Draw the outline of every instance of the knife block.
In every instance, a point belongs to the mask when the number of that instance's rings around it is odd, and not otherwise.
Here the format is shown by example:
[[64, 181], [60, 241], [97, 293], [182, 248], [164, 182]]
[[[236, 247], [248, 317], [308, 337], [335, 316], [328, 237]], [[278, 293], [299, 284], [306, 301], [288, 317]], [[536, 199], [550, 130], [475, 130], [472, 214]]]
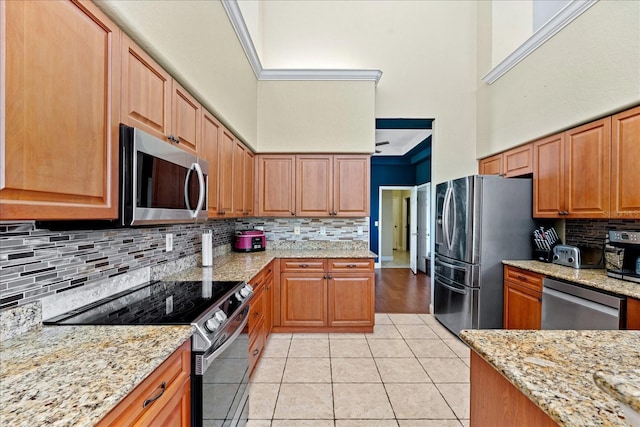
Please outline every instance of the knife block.
[[553, 250], [556, 245], [561, 243], [558, 240], [549, 250], [545, 249], [541, 249], [536, 247], [535, 242], [533, 245], [533, 259], [543, 262], [550, 263], [553, 261]]

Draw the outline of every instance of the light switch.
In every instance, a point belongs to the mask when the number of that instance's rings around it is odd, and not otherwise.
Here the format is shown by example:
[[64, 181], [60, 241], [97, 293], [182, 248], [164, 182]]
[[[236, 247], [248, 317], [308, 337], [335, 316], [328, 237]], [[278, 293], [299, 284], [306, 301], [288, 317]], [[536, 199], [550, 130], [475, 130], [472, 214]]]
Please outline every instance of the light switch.
[[295, 226], [294, 229], [294, 235], [300, 235], [300, 233], [301, 231], [299, 226]]

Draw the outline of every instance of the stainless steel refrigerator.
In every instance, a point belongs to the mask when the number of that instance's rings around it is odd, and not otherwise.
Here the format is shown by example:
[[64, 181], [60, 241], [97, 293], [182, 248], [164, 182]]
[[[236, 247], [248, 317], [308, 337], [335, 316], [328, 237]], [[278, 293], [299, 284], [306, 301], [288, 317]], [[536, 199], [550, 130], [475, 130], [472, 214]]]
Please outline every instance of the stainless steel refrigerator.
[[458, 334], [463, 329], [480, 329], [503, 328], [503, 259], [531, 259], [531, 234], [534, 228], [532, 216], [532, 180], [484, 176], [466, 177], [438, 184], [436, 188], [436, 227], [433, 306], [435, 317], [453, 333]]

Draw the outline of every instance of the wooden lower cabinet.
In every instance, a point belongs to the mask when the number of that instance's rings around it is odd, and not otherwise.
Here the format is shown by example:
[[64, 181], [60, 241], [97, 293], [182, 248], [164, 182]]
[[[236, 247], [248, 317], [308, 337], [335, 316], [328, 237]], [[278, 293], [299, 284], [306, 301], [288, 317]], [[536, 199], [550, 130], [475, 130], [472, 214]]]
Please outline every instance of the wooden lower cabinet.
[[187, 427], [191, 425], [191, 385], [190, 381], [191, 367], [191, 340], [188, 340], [128, 395], [108, 414], [97, 424], [98, 427], [115, 426], [146, 426]]
[[470, 387], [471, 391], [470, 396], [471, 401], [470, 408], [470, 427], [507, 426], [547, 427], [558, 427], [557, 423], [553, 420], [474, 351], [471, 351]]
[[279, 304], [274, 301], [274, 307], [280, 306], [278, 322], [273, 329], [279, 332], [372, 332], [374, 324], [375, 300], [375, 280], [373, 270], [373, 259], [282, 259], [280, 263], [281, 272], [279, 280], [280, 297]]
[[374, 282], [374, 273], [355, 274], [349, 273], [331, 273], [328, 283], [328, 325], [332, 327], [341, 326], [371, 326], [374, 322], [375, 303]]
[[249, 368], [250, 376], [260, 358], [267, 342], [273, 323], [273, 276], [274, 278], [273, 270], [274, 262], [272, 262], [252, 278], [249, 282], [254, 287], [254, 294], [250, 302], [249, 318], [248, 322], [249, 348]]
[[503, 327], [506, 329], [541, 329], [542, 287], [543, 276], [532, 272], [508, 266], [504, 266], [504, 323]]
[[640, 300], [633, 298], [627, 298], [627, 308], [626, 329], [631, 330], [640, 330]]

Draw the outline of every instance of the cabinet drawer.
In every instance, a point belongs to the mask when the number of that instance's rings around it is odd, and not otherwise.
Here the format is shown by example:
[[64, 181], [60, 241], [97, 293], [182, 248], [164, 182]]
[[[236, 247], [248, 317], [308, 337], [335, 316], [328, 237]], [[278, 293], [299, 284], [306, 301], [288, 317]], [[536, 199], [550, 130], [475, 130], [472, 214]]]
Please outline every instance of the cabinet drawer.
[[191, 368], [191, 340], [188, 340], [155, 370], [108, 414], [98, 423], [98, 427], [111, 426], [134, 425], [139, 419], [153, 417], [177, 394], [183, 392], [183, 384], [190, 378]]
[[253, 288], [254, 293], [256, 294], [261, 291], [264, 286], [265, 281], [265, 277], [264, 270], [262, 270], [251, 279], [248, 282]]
[[249, 335], [252, 336], [258, 324], [264, 317], [264, 305], [263, 298], [264, 292], [260, 291], [255, 293], [250, 303], [249, 318], [248, 323], [249, 331]]
[[508, 266], [504, 266], [504, 280], [508, 280], [530, 288], [533, 290], [541, 292], [542, 290], [542, 285], [544, 276], [536, 273]]
[[282, 259], [281, 262], [281, 272], [322, 272], [326, 271], [326, 259]]
[[372, 259], [328, 259], [329, 266], [328, 270], [332, 272], [367, 271], [373, 271], [374, 264]]
[[265, 337], [263, 331], [263, 323], [262, 318], [256, 327], [257, 334], [253, 337], [251, 337], [251, 343], [249, 347], [249, 372], [251, 376], [254, 368], [262, 354], [264, 349], [265, 343]]

